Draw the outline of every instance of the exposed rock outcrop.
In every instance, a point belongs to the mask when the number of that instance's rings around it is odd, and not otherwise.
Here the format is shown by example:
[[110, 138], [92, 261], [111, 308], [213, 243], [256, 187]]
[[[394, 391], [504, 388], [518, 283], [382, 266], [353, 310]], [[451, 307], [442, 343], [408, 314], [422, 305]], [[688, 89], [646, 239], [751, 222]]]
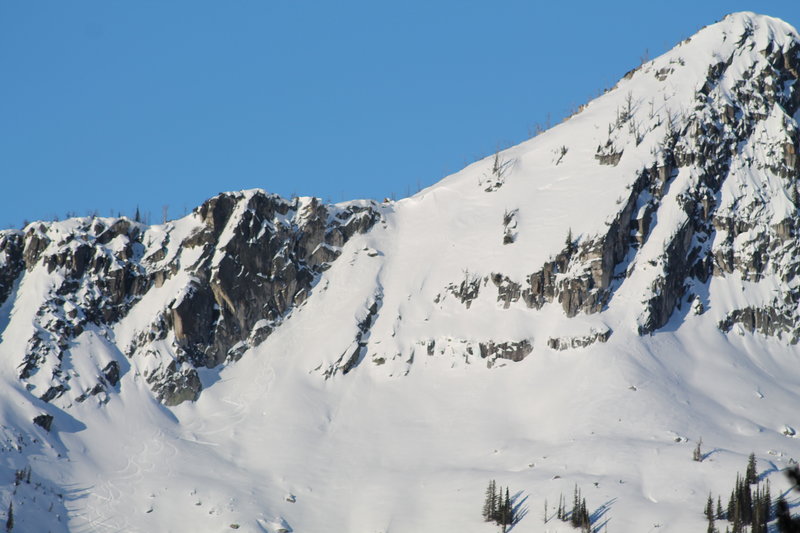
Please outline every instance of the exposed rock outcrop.
[[600, 330], [591, 329], [591, 332], [585, 335], [573, 336], [552, 337], [547, 340], [548, 347], [555, 350], [562, 351], [568, 349], [577, 349], [587, 347], [597, 342], [604, 343], [611, 337], [611, 330], [608, 328]]
[[[52, 223], [36, 222], [23, 231], [0, 232], [0, 303], [7, 298], [23, 272], [33, 274], [37, 266], [46, 270], [53, 284], [35, 319], [36, 326], [21, 361], [19, 377], [33, 388], [46, 387], [37, 397], [50, 402], [72, 391], [70, 373], [62, 371], [62, 363], [74, 340], [88, 328], [112, 339], [115, 326], [135, 311], [136, 304], [152, 290], [166, 290], [165, 283], [175, 280], [169, 288], [175, 294], [145, 327], [138, 329], [123, 350], [128, 357], [141, 356], [149, 362], [146, 378], [157, 397], [170, 406], [197, 397], [201, 389], [196, 367], [214, 367], [227, 360], [237, 360], [248, 347], [263, 341], [288, 314], [308, 296], [321, 272], [340, 254], [340, 247], [356, 234], [368, 231], [380, 217], [376, 205], [362, 201], [342, 208], [324, 205], [316, 198], [288, 200], [258, 190], [218, 195], [204, 203], [187, 218], [151, 228], [124, 218], [85, 218]], [[115, 361], [99, 371], [98, 381], [73, 397], [79, 402], [119, 383], [120, 366]], [[46, 380], [36, 376], [41, 370], [51, 377]]]

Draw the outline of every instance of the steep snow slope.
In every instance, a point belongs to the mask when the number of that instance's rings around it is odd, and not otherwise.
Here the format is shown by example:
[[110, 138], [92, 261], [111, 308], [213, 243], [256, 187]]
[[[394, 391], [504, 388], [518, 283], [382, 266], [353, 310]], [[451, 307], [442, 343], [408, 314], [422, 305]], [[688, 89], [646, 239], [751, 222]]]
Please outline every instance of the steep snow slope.
[[[56, 531], [346, 531], [350, 532], [493, 531], [479, 514], [489, 479], [511, 487], [523, 516], [513, 531], [570, 531], [565, 523], [542, 520], [545, 499], [552, 515], [560, 493], [569, 498], [576, 483], [582, 488], [599, 531], [701, 531], [706, 494], [728, 495], [751, 450], [777, 490], [789, 487], [777, 472], [800, 454], [794, 431], [800, 394], [797, 227], [798, 130], [800, 42], [796, 31], [777, 19], [741, 12], [708, 27], [670, 52], [630, 72], [618, 85], [551, 131], [477, 163], [408, 199], [395, 203], [355, 202], [326, 207], [314, 199], [284, 200], [257, 190], [218, 195], [183, 219], [152, 228], [124, 219], [86, 219], [32, 224], [23, 232], [0, 232], [0, 306], [4, 467], [9, 482], [30, 467], [32, 480], [4, 487], [0, 507], [13, 500], [17, 528]], [[702, 435], [707, 459], [691, 461], [692, 450]]]

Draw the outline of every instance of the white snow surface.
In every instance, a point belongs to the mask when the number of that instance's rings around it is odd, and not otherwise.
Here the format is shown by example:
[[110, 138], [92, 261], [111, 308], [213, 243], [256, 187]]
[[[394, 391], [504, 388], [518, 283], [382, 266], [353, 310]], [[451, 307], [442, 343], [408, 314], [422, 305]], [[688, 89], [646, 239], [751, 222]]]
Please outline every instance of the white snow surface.
[[[774, 496], [790, 487], [779, 471], [800, 455], [800, 440], [784, 435], [784, 427], [800, 428], [800, 349], [783, 339], [735, 329], [723, 334], [716, 325], [734, 308], [768, 302], [786, 286], [772, 275], [753, 283], [735, 275], [710, 278], [702, 315], [684, 305], [658, 333], [639, 337], [640, 305], [660, 271], [656, 259], [685, 217], [675, 199], [697, 179], [690, 168], [681, 168], [658, 207], [654, 229], [632, 260], [633, 266], [603, 313], [567, 318], [558, 302], [530, 310], [521, 301], [503, 309], [490, 282], [468, 308], [445, 290], [449, 284], [498, 272], [519, 283], [562, 250], [568, 232], [580, 241], [589, 240], [613, 220], [640, 170], [659, 162], [658, 142], [665, 135], [667, 118], [686, 115], [709, 66], [741, 53], [713, 93], [724, 100], [735, 77], [760, 60], [768, 41], [785, 46], [798, 38], [795, 30], [779, 20], [743, 12], [728, 17], [642, 67], [568, 121], [497, 156], [501, 171], [493, 174], [494, 156], [477, 162], [412, 197], [383, 207], [384, 223], [349, 240], [309, 296], [268, 339], [235, 362], [202, 372], [205, 389], [197, 400], [169, 408], [157, 403], [144, 378], [154, 361], [123, 355], [131, 341], [189, 286], [192, 274], [184, 269], [147, 293], [106, 336], [89, 329], [75, 339], [68, 353], [76, 385], [113, 359], [121, 364], [121, 383], [106, 403], [94, 399], [48, 407], [58, 413], [50, 434], [29, 421], [47, 409], [32, 401], [15, 375], [35, 314], [53, 279], [43, 266], [26, 273], [7, 304], [0, 306], [0, 325], [6, 325], [0, 345], [2, 449], [0, 510], [11, 500], [20, 531], [197, 531], [385, 533], [494, 531], [480, 516], [488, 480], [510, 487], [523, 516], [513, 532], [575, 531], [553, 517], [560, 493], [569, 500], [577, 483], [601, 532], [704, 531], [702, 510], [709, 492], [726, 499], [750, 452], [756, 453], [760, 474], [772, 482]], [[774, 224], [797, 212], [775, 175], [745, 166], [731, 169], [719, 202], [733, 210], [742, 197], [756, 202]], [[199, 222], [192, 216], [148, 229], [146, 254], [165, 245], [165, 264], [181, 253], [181, 265], [192, 265], [197, 251], [177, 249]], [[323, 376], [353, 344], [358, 325], [374, 301], [381, 301], [362, 363], [346, 375]], [[530, 341], [534, 351], [521, 362], [499, 360], [491, 367], [468, 348], [482, 342]], [[785, 132], [778, 111], [741, 151], [756, 158]], [[559, 352], [548, 347], [548, 337], [576, 337], [611, 328], [609, 342]], [[607, 129], [630, 99], [643, 138]], [[609, 140], [624, 153], [617, 166], [599, 166], [594, 154]], [[516, 242], [503, 245], [502, 217], [516, 210]], [[14, 471], [30, 465], [33, 483], [13, 486]], [[752, 51], [736, 46], [746, 26], [752, 29]], [[692, 461], [692, 450], [702, 436], [705, 461]], [[35, 377], [37, 390], [47, 389], [46, 368]], [[50, 225], [67, 233], [73, 221]]]

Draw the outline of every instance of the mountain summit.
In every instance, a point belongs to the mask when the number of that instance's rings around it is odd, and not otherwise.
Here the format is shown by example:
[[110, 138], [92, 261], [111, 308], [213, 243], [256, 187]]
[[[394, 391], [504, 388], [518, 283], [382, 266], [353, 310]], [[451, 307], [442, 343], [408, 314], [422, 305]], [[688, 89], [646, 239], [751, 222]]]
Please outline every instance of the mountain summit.
[[[725, 492], [743, 458], [752, 451], [775, 472], [800, 454], [796, 434], [800, 381], [799, 201], [800, 36], [782, 20], [741, 12], [705, 28], [667, 53], [632, 70], [614, 87], [548, 132], [486, 158], [401, 202], [356, 201], [327, 206], [315, 198], [285, 199], [257, 190], [219, 194], [182, 219], [151, 226], [124, 218], [79, 217], [0, 232], [0, 349], [5, 467], [39, 480], [37, 488], [6, 488], [3, 501], [13, 501], [16, 521], [41, 530], [214, 530], [235, 525], [246, 531], [489, 531], [479, 515], [484, 486], [492, 478], [519, 491], [514, 500], [527, 514], [514, 531], [541, 531], [540, 507], [582, 484], [597, 527], [606, 519], [619, 531], [688, 531], [702, 528], [705, 494]], [[691, 449], [701, 435], [710, 448], [707, 461], [691, 462]]]

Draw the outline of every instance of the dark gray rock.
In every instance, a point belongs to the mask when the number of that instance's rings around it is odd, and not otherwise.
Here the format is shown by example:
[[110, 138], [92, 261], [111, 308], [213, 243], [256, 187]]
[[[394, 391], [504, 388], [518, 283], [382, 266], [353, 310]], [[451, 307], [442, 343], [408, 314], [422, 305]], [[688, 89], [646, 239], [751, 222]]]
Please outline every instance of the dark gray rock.
[[52, 424], [54, 417], [48, 414], [40, 414], [33, 418], [33, 423], [41, 427], [49, 432], [51, 430]]
[[362, 362], [365, 356], [371, 332], [371, 328], [377, 319], [381, 307], [383, 303], [383, 293], [379, 290], [374, 294], [366, 305], [366, 315], [357, 324], [357, 330], [354, 340], [333, 365], [324, 371], [325, 380], [331, 377], [340, 370], [343, 375], [349, 373]]
[[174, 361], [165, 368], [158, 372], [146, 376], [146, 380], [159, 401], [168, 406], [175, 406], [187, 401], [195, 401], [199, 397], [202, 387], [196, 368], [179, 365], [178, 361]]
[[10, 230], [0, 232], [0, 305], [2, 305], [10, 295], [17, 281], [25, 268], [24, 258], [23, 260], [24, 240], [22, 232]]
[[578, 349], [587, 347], [597, 342], [604, 343], [610, 338], [612, 331], [608, 328], [598, 331], [593, 329], [588, 335], [564, 337], [554, 337], [548, 338], [547, 345], [552, 349], [560, 351], [568, 349]]
[[[38, 330], [29, 342], [18, 374], [24, 382], [46, 364], [55, 381], [41, 398], [50, 402], [70, 390], [67, 375], [60, 372], [61, 362], [72, 340], [89, 326], [101, 333], [124, 317], [153, 287], [160, 288], [181, 269], [193, 274], [192, 281], [182, 291], [182, 295], [157, 314], [151, 326], [137, 333], [129, 346], [123, 348], [128, 356], [148, 353], [152, 342], [173, 339], [169, 354], [154, 355], [165, 362], [147, 378], [155, 394], [166, 403], [174, 404], [197, 397], [201, 387], [195, 367], [214, 367], [228, 360], [236, 360], [251, 346], [262, 342], [298, 304], [307, 298], [319, 276], [340, 253], [339, 248], [354, 235], [369, 230], [380, 218], [375, 204], [363, 203], [341, 208], [323, 205], [318, 199], [288, 200], [260, 192], [222, 194], [208, 200], [192, 214], [199, 227], [180, 243], [171, 243], [173, 232], [168, 224], [165, 232], [147, 233], [147, 226], [125, 219], [72, 219], [67, 235], [45, 223], [30, 224], [24, 232], [0, 231], [0, 303], [7, 298], [23, 271], [42, 264], [60, 280], [36, 317]], [[99, 370], [101, 387], [117, 385], [121, 375], [119, 365]], [[184, 251], [193, 250], [192, 264], [184, 264]], [[152, 242], [155, 234], [161, 242]]]
[[487, 365], [492, 366], [498, 358], [517, 362], [521, 361], [533, 351], [533, 346], [530, 340], [525, 339], [520, 341], [514, 341], [496, 342], [492, 341], [479, 343], [480, 358], [487, 359]]
[[110, 361], [102, 370], [102, 376], [108, 384], [112, 386], [116, 386], [120, 379], [120, 369], [119, 364], [115, 361]]
[[445, 290], [454, 296], [469, 309], [472, 303], [472, 301], [478, 297], [480, 290], [481, 283], [485, 281], [480, 278], [482, 277], [466, 272], [464, 274], [464, 278], [459, 284], [451, 283], [445, 287]]

